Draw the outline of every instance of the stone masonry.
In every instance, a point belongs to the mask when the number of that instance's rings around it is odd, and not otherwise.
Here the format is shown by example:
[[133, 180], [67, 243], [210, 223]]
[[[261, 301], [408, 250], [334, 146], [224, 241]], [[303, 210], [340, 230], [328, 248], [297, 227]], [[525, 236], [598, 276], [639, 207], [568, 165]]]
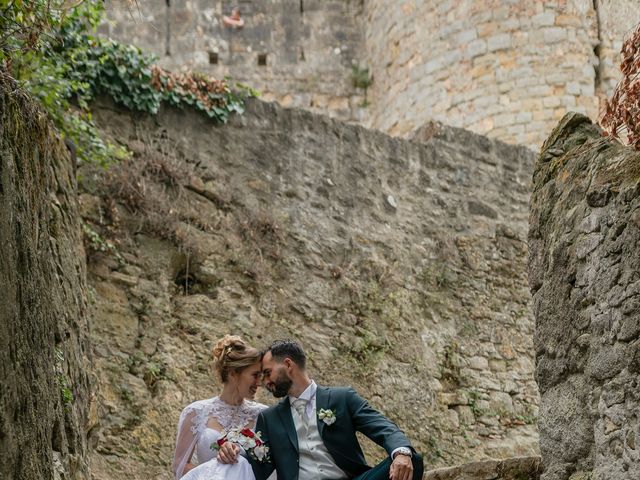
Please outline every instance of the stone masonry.
[[640, 457], [637, 443], [640, 432], [638, 420], [640, 357], [640, 153], [602, 137], [600, 131], [584, 116], [569, 113], [561, 122], [544, 146], [535, 170], [531, 209], [529, 241], [530, 246], [529, 279], [534, 300], [536, 367], [536, 375], [541, 394], [540, 426], [540, 444], [544, 467], [543, 480], [591, 479], [604, 480], [628, 480], [640, 478]]
[[86, 298], [86, 271], [77, 201], [75, 173], [67, 148], [48, 121], [45, 113], [0, 70], [0, 243], [2, 250], [0, 259], [0, 478], [10, 480], [72, 479], [89, 478], [87, 434], [94, 425], [90, 420], [91, 396], [89, 386], [88, 308]]
[[[154, 118], [123, 111], [109, 104], [94, 108], [95, 121], [136, 153], [129, 167], [125, 163], [112, 194], [87, 191], [80, 197], [86, 222], [118, 244], [122, 261], [100, 252], [93, 253], [88, 277], [96, 293], [94, 340], [99, 379], [101, 431], [92, 459], [94, 479], [118, 479], [124, 474], [168, 479], [176, 422], [181, 408], [193, 400], [210, 397], [219, 388], [211, 372], [210, 351], [213, 342], [227, 332], [238, 333], [260, 347], [273, 338], [295, 337], [309, 350], [311, 375], [321, 384], [351, 385], [400, 425], [425, 457], [427, 470], [478, 460], [537, 455], [538, 392], [533, 376], [533, 324], [526, 273], [529, 184], [535, 155], [524, 147], [514, 147], [464, 130], [433, 124], [420, 130], [412, 142], [310, 113], [256, 100], [249, 103], [246, 113], [221, 126], [192, 111], [167, 108]], [[179, 219], [176, 233], [162, 237], [144, 228], [145, 218], [134, 215], [126, 203], [135, 185], [144, 185], [145, 195], [162, 199], [155, 210], [166, 209]], [[185, 188], [182, 194], [172, 193], [171, 181], [152, 172], [173, 172]], [[369, 442], [364, 447], [370, 460], [380, 459], [381, 452]], [[143, 178], [130, 169], [152, 161]], [[130, 194], [114, 197], [120, 187]], [[260, 401], [274, 401], [263, 392]], [[82, 170], [84, 179], [94, 175]]]
[[[107, 0], [108, 21], [101, 28], [101, 33], [135, 44], [158, 57], [161, 66], [173, 69], [187, 68], [222, 78], [230, 74], [236, 80], [259, 90], [263, 99], [269, 101], [274, 100], [285, 106], [298, 106], [317, 112], [328, 113], [342, 120], [360, 121], [367, 112], [362, 107], [364, 93], [352, 86], [352, 62], [364, 63], [362, 56], [362, 33], [355, 19], [362, 16], [362, 4], [357, 1], [333, 0], [305, 0], [251, 1], [207, 0], [183, 1], [138, 0], [139, 8], [124, 0]], [[240, 7], [245, 24], [243, 29], [229, 29], [222, 26], [222, 16], [230, 13], [233, 4]]]
[[[139, 9], [124, 0], [107, 1], [108, 22], [100, 31], [159, 55], [161, 65], [171, 68], [187, 67], [220, 77], [229, 75], [262, 91], [263, 98], [352, 121], [399, 136], [410, 137], [413, 131], [428, 121], [435, 120], [537, 150], [557, 121], [568, 111], [578, 111], [597, 118], [602, 98], [610, 94], [619, 76], [618, 61], [622, 38], [640, 19], [640, 4], [634, 0], [472, 0], [461, 2], [446, 0], [292, 0], [231, 2], [219, 0], [180, 1], [138, 0]], [[230, 10], [232, 2], [240, 5], [247, 25], [241, 31], [222, 28], [220, 18]], [[365, 107], [362, 89], [354, 87], [352, 65], [369, 68], [373, 79]]]
[[618, 74], [617, 56], [623, 36], [640, 19], [640, 5], [632, 0], [610, 1], [576, 0], [535, 0], [411, 1], [367, 0], [365, 4], [365, 42], [375, 79], [368, 125], [396, 135], [406, 135], [429, 118], [472, 130], [511, 143], [524, 144], [536, 149], [561, 117], [569, 110], [582, 112], [596, 119], [599, 112], [599, 97], [610, 93]]

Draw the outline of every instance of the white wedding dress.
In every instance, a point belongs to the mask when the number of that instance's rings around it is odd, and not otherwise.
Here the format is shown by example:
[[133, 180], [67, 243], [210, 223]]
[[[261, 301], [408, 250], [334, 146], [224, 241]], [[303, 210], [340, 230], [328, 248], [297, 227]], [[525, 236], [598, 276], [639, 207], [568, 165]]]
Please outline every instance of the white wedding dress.
[[[219, 431], [207, 426], [210, 419], [214, 419], [226, 430], [233, 428], [244, 427], [254, 428], [258, 414], [267, 407], [262, 404], [245, 399], [241, 405], [237, 406], [227, 404], [218, 397], [210, 399], [198, 401], [191, 404], [183, 410], [179, 421], [173, 469], [176, 480], [256, 480], [251, 467], [246, 458], [239, 456], [237, 464], [221, 464], [216, 460], [217, 452], [211, 449], [211, 444], [217, 441], [221, 435]], [[187, 463], [197, 466], [183, 475], [184, 468]]]

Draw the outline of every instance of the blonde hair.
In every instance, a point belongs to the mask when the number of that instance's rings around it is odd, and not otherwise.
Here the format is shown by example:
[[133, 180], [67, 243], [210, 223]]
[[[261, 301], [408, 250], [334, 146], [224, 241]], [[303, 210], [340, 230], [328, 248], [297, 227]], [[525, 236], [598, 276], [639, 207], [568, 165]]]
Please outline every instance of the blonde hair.
[[262, 356], [260, 351], [246, 344], [239, 336], [229, 335], [225, 335], [222, 339], [218, 340], [213, 350], [214, 365], [223, 383], [227, 383], [230, 372], [239, 372], [245, 368], [252, 365], [261, 360]]

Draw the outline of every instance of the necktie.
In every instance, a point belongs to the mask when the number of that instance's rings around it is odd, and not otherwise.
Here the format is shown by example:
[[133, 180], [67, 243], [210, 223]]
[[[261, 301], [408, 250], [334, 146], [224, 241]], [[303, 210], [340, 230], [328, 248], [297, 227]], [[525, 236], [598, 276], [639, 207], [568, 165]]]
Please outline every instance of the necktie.
[[308, 419], [306, 413], [306, 408], [308, 401], [309, 400], [297, 398], [299, 399], [294, 400], [292, 404], [300, 416], [302, 420], [305, 425], [308, 423]]

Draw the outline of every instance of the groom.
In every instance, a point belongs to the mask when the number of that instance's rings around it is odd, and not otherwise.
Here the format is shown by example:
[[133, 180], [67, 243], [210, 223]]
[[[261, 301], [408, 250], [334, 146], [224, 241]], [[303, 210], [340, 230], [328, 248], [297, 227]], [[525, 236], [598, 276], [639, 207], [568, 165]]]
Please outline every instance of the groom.
[[[396, 425], [374, 409], [351, 388], [329, 388], [316, 385], [306, 372], [306, 355], [298, 343], [289, 340], [275, 341], [266, 351], [263, 358], [264, 385], [277, 398], [284, 398], [281, 402], [260, 413], [256, 426], [270, 450], [270, 461], [263, 463], [250, 460], [257, 480], [264, 480], [276, 469], [278, 480], [341, 480], [346, 479], [369, 480], [421, 480], [423, 472], [423, 458], [412, 448], [409, 441]], [[389, 457], [372, 468], [367, 465], [361, 448], [356, 437], [356, 431], [361, 432], [389, 452]], [[238, 450], [233, 444], [225, 443], [218, 458], [224, 463], [235, 463]]]

